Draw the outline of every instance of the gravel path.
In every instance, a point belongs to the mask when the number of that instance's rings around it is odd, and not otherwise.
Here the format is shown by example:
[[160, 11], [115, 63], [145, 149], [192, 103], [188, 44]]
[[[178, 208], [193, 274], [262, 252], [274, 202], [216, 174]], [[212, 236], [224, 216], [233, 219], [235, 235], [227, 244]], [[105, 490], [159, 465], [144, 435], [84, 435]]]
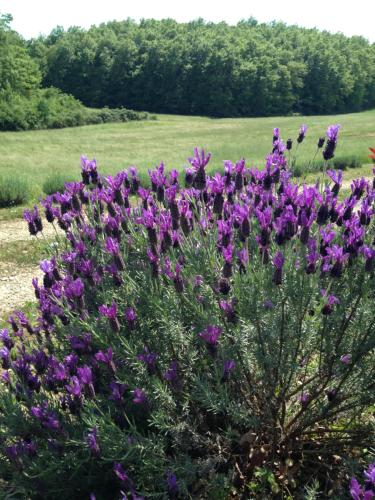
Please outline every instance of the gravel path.
[[[0, 262], [0, 317], [13, 310], [19, 308], [26, 302], [35, 300], [34, 291], [31, 282], [32, 278], [42, 274], [38, 267], [33, 266], [22, 266], [9, 262]], [[0, 221], [0, 247], [6, 243], [25, 240], [31, 242], [32, 238], [28, 232], [26, 223], [22, 220]], [[53, 235], [53, 228], [46, 225], [45, 235]]]
[[[0, 221], [0, 245], [5, 242], [19, 241], [23, 240], [27, 241], [31, 241], [34, 237], [29, 234], [27, 227], [27, 223], [21, 219], [6, 221]], [[43, 232], [46, 237], [53, 237], [55, 233], [52, 225], [43, 220]]]
[[7, 266], [7, 264], [0, 263], [0, 316], [20, 307], [26, 302], [35, 300], [34, 289], [31, 283], [32, 279], [37, 276], [40, 277], [42, 274], [38, 267], [21, 267]]

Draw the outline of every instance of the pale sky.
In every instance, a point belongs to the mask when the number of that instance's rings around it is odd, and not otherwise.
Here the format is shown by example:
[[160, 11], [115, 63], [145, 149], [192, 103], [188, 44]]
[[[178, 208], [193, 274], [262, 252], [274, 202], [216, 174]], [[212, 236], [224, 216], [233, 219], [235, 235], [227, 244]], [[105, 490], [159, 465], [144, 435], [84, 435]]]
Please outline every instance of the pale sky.
[[13, 14], [14, 20], [12, 27], [26, 38], [34, 37], [40, 33], [47, 34], [58, 24], [66, 28], [73, 25], [87, 28], [91, 25], [112, 20], [151, 18], [157, 19], [172, 18], [178, 21], [189, 21], [201, 17], [209, 21], [219, 22], [223, 20], [230, 24], [234, 24], [243, 19], [254, 17], [261, 22], [277, 20], [306, 27], [315, 27], [333, 32], [341, 32], [349, 36], [361, 35], [375, 43], [375, 0], [259, 0], [255, 1], [245, 0], [91, 0], [0, 0], [0, 12]]

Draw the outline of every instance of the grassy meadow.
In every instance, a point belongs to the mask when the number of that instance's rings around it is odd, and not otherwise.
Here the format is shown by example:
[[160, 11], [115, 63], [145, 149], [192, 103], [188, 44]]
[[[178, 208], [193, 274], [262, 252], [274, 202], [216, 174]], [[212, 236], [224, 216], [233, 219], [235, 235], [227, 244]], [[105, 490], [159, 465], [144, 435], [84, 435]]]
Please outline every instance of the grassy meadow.
[[41, 191], [43, 183], [48, 177], [55, 174], [64, 176], [68, 179], [79, 178], [79, 158], [81, 154], [96, 158], [101, 172], [107, 174], [113, 173], [134, 164], [143, 173], [163, 160], [167, 169], [175, 168], [180, 169], [186, 165], [186, 160], [195, 146], [203, 147], [212, 152], [211, 170], [219, 168], [224, 159], [236, 160], [244, 156], [250, 164], [261, 165], [271, 146], [273, 127], [280, 126], [283, 139], [296, 138], [300, 125], [305, 122], [309, 127], [306, 140], [299, 149], [298, 158], [301, 163], [311, 159], [314, 154], [318, 137], [324, 135], [327, 125], [338, 122], [342, 125], [336, 157], [353, 155], [368, 163], [368, 147], [375, 145], [375, 110], [360, 113], [332, 116], [282, 117], [232, 119], [213, 119], [201, 117], [190, 117], [166, 115], [159, 115], [156, 121], [135, 122], [95, 125], [64, 129], [20, 132], [0, 132], [0, 177], [16, 176], [25, 178], [37, 192]]

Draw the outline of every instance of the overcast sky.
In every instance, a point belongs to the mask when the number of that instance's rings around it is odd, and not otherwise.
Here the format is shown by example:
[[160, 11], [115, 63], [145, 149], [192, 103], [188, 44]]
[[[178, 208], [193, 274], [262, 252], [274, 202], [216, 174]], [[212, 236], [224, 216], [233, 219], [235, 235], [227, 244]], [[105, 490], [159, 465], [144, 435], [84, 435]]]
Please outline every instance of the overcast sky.
[[129, 17], [138, 20], [142, 18], [172, 18], [178, 21], [188, 21], [201, 17], [207, 20], [216, 22], [224, 20], [232, 25], [242, 19], [253, 17], [262, 22], [277, 20], [306, 27], [315, 27], [333, 32], [342, 32], [347, 35], [361, 35], [375, 43], [375, 0], [304, 0], [246, 0], [99, 0], [0, 0], [0, 13], [11, 13], [14, 17], [13, 28], [27, 38], [36, 36], [40, 33], [47, 34], [58, 24], [66, 28], [72, 25], [86, 27], [111, 20], [121, 20]]

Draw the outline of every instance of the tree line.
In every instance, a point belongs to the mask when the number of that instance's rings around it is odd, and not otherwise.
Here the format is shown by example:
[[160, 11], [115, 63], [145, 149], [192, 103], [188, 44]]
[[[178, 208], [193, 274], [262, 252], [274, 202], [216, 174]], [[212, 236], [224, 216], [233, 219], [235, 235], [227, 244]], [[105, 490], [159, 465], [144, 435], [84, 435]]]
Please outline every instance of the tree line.
[[160, 21], [152, 20], [111, 22], [92, 27], [87, 30], [72, 26], [67, 31], [58, 26], [49, 35], [30, 40], [27, 45], [29, 53], [39, 66], [44, 85], [57, 87], [81, 100], [85, 105], [93, 107], [116, 107], [123, 106], [152, 112], [217, 116], [261, 116], [297, 113], [310, 114], [327, 114], [359, 111], [375, 106], [375, 45], [358, 36], [349, 38], [341, 34], [332, 34], [314, 29], [306, 29], [277, 22], [261, 24], [252, 18], [232, 26], [223, 22], [215, 24], [199, 20], [187, 23], [179, 23], [170, 19]]
[[147, 113], [141, 113], [123, 108], [115, 109], [88, 109], [77, 98], [73, 96], [73, 92], [64, 93], [58, 88], [47, 83], [43, 89], [43, 82], [45, 75], [40, 59], [31, 55], [32, 42], [28, 44], [18, 33], [11, 29], [12, 16], [7, 14], [0, 15], [0, 130], [21, 130], [47, 128], [55, 128], [107, 122], [136, 120], [149, 118]]

